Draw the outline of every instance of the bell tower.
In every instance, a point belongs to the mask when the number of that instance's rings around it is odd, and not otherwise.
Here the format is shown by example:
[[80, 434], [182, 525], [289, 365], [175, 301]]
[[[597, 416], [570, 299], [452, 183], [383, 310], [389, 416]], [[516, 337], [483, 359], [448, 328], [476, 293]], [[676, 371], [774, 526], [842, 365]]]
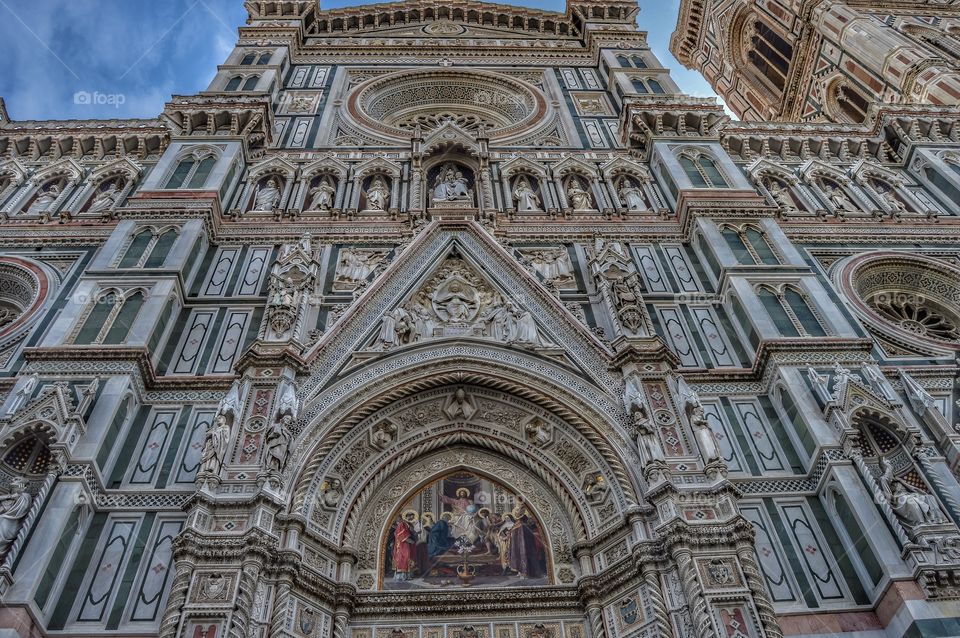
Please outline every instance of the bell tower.
[[671, 50], [686, 67], [699, 70], [741, 119], [753, 121], [823, 121], [860, 124], [867, 119], [871, 109], [880, 104], [918, 103], [939, 106], [955, 105], [960, 99], [960, 10], [955, 6], [924, 7], [923, 16], [891, 2], [875, 9], [857, 0], [786, 2], [733, 2], [729, 0], [683, 0], [677, 26], [670, 43]]

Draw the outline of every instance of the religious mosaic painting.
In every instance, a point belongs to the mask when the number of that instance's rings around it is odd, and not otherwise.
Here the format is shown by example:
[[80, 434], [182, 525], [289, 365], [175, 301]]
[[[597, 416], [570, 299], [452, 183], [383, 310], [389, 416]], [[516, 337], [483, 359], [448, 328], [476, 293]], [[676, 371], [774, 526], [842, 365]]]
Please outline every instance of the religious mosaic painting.
[[400, 506], [390, 521], [383, 548], [382, 588], [399, 590], [474, 587], [517, 587], [549, 584], [548, 551], [546, 534], [537, 518], [521, 496], [495, 482], [471, 472], [463, 471], [450, 474], [424, 487]]

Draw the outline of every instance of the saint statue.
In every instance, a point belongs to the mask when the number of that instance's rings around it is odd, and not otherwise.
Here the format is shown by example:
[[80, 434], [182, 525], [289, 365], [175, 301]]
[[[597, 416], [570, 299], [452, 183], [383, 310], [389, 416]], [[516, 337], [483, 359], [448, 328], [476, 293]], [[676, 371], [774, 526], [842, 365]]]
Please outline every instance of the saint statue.
[[885, 496], [894, 512], [907, 526], [912, 527], [928, 524], [941, 524], [947, 521], [939, 506], [936, 497], [908, 483], [902, 479], [893, 475], [893, 468], [891, 464], [881, 459], [881, 465], [884, 469], [880, 482]]
[[119, 196], [119, 185], [115, 182], [111, 182], [108, 187], [96, 195], [93, 199], [87, 211], [92, 213], [101, 212], [113, 207], [116, 203]]
[[526, 177], [521, 177], [518, 181], [513, 196], [517, 206], [517, 210], [529, 212], [541, 212], [541, 201], [536, 192], [532, 189], [528, 180]]
[[433, 192], [433, 202], [454, 201], [463, 201], [471, 198], [472, 194], [469, 188], [468, 183], [462, 172], [458, 171], [452, 166], [447, 166], [437, 175]]
[[219, 475], [225, 459], [230, 436], [230, 427], [226, 415], [222, 413], [218, 413], [213, 423], [207, 430], [201, 458], [200, 472], [215, 475]]
[[16, 538], [23, 520], [30, 511], [32, 500], [31, 495], [25, 491], [25, 484], [22, 478], [14, 477], [10, 484], [10, 492], [0, 497], [0, 556], [5, 555]]
[[578, 179], [575, 178], [570, 180], [567, 190], [567, 199], [572, 208], [576, 211], [592, 210], [593, 208], [590, 196], [582, 187]]
[[279, 204], [281, 195], [279, 184], [275, 177], [270, 177], [265, 184], [259, 186], [255, 197], [254, 210], [259, 211], [272, 211], [276, 209]]
[[265, 451], [263, 462], [263, 468], [268, 471], [280, 473], [284, 470], [288, 456], [291, 437], [290, 428], [293, 422], [293, 416], [288, 413], [282, 416], [279, 421], [273, 420], [266, 433], [264, 441]]
[[53, 205], [59, 197], [61, 193], [60, 187], [55, 183], [49, 186], [46, 190], [41, 190], [27, 209], [27, 213], [32, 214], [41, 214], [50, 211]]
[[777, 181], [772, 181], [769, 186], [769, 190], [772, 197], [782, 212], [789, 213], [799, 212], [788, 190]]
[[366, 193], [367, 203], [368, 210], [377, 211], [385, 211], [388, 205], [390, 193], [384, 181], [380, 176], [376, 176], [373, 180]]
[[622, 180], [619, 192], [621, 203], [630, 211], [641, 211], [646, 210], [646, 203], [641, 189], [628, 180]]
[[306, 210], [328, 211], [333, 206], [333, 198], [335, 194], [335, 188], [326, 180], [321, 180], [320, 183], [309, 192], [310, 201]]
[[414, 321], [408, 311], [401, 307], [399, 307], [384, 315], [380, 333], [379, 340], [384, 349], [409, 343], [413, 336]]
[[828, 199], [835, 210], [840, 211], [855, 212], [857, 209], [841, 187], [831, 186], [828, 192]]
[[352, 250], [344, 250], [341, 254], [341, 258], [336, 271], [337, 278], [344, 281], [357, 282], [365, 280], [374, 272], [378, 255], [372, 253], [360, 252]]

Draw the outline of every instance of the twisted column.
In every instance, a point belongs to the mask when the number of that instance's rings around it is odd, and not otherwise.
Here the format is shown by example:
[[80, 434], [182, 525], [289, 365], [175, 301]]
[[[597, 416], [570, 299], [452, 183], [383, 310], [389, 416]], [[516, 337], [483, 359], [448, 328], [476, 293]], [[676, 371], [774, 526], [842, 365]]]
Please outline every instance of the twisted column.
[[783, 634], [776, 619], [776, 613], [766, 591], [759, 568], [756, 562], [753, 549], [746, 541], [739, 541], [737, 548], [737, 555], [746, 578], [748, 588], [750, 589], [757, 612], [767, 638], [783, 638]]
[[176, 570], [165, 612], [161, 620], [158, 636], [160, 638], [176, 638], [182, 614], [182, 609], [186, 601], [186, 597], [194, 566], [184, 561], [176, 561]]
[[587, 614], [590, 625], [592, 638], [606, 638], [606, 632], [602, 617], [601, 608], [596, 603], [592, 603], [587, 610]]
[[277, 585], [273, 606], [273, 613], [271, 619], [271, 626], [269, 635], [273, 638], [279, 638], [285, 635], [286, 612], [290, 590], [290, 585], [287, 583], [281, 583]]
[[643, 566], [642, 573], [653, 612], [658, 634], [667, 638], [672, 636], [671, 626], [663, 595], [660, 576], [654, 566], [646, 562]]
[[238, 591], [228, 633], [229, 638], [247, 638], [250, 612], [252, 608], [256, 587], [260, 572], [260, 564], [248, 561], [241, 567]]
[[673, 558], [677, 565], [683, 589], [691, 614], [691, 619], [694, 624], [698, 638], [716, 638], [716, 633], [707, 608], [707, 604], [697, 580], [696, 570], [693, 564], [692, 553], [689, 549], [679, 549], [673, 551]]

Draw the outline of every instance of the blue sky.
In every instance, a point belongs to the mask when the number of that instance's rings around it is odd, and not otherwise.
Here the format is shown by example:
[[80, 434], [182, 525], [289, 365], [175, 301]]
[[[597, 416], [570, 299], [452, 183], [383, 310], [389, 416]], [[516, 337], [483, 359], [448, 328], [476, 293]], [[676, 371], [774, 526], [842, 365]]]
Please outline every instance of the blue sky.
[[[204, 89], [236, 41], [237, 27], [244, 23], [246, 15], [242, 0], [0, 0], [0, 58], [3, 62], [0, 90], [12, 119], [69, 119], [155, 117], [172, 94], [192, 94]], [[680, 0], [641, 0], [640, 25], [649, 32], [649, 40], [656, 55], [674, 71], [674, 77], [685, 92], [700, 96], [714, 95], [699, 73], [684, 70], [668, 51], [668, 42], [675, 25]], [[564, 0], [526, 0], [512, 4], [564, 11]], [[334, 8], [362, 3], [339, 0], [321, 0], [322, 8]]]

